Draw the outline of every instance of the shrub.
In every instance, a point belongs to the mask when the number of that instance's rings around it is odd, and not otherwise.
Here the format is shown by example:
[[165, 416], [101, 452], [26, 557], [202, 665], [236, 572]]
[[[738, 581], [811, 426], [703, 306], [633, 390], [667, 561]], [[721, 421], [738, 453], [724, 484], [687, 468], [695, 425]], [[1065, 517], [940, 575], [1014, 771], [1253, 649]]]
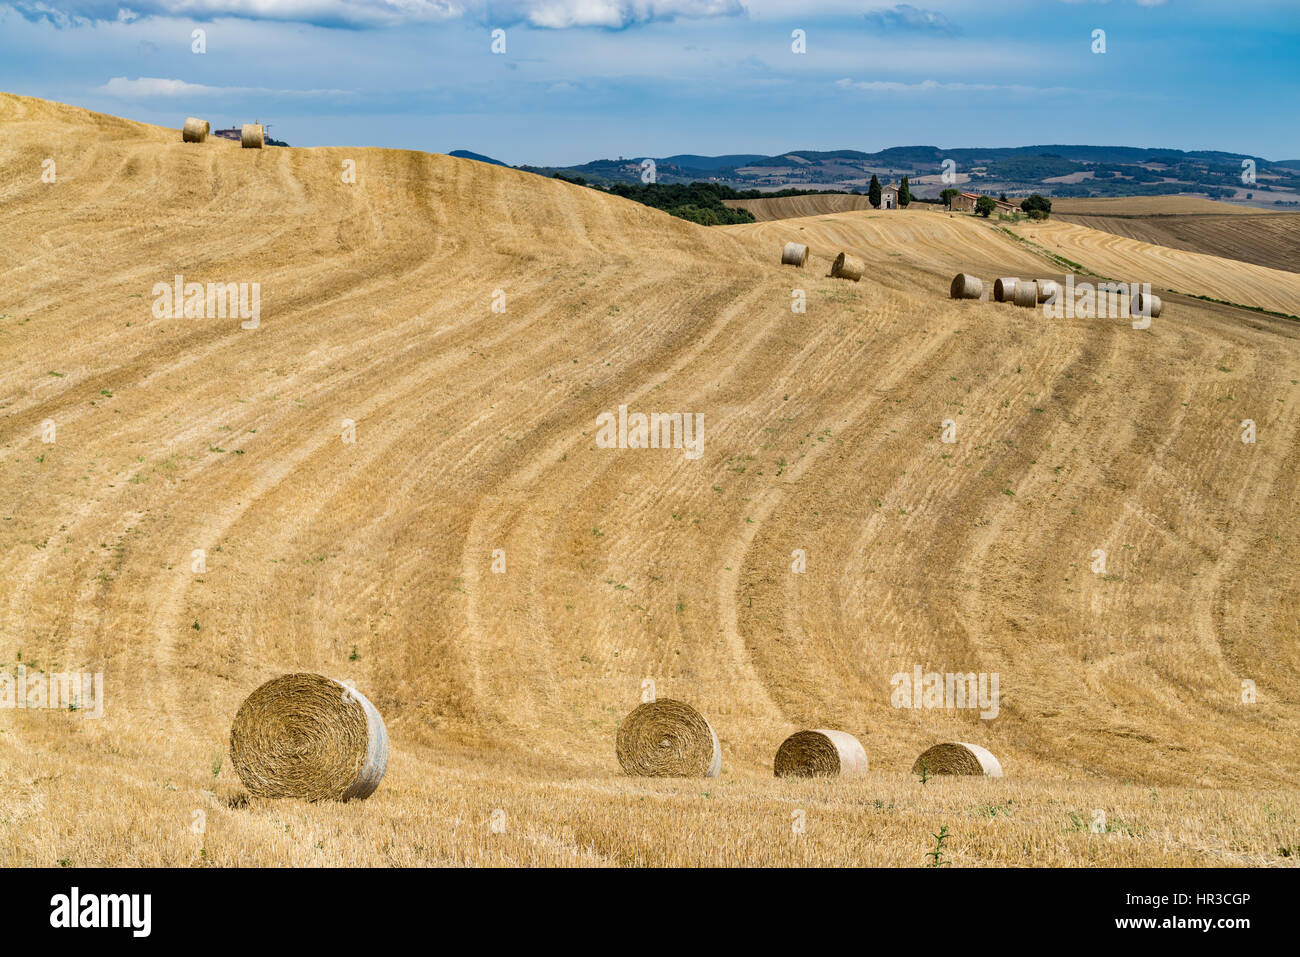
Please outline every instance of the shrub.
[[[1040, 194], [1035, 193], [1023, 200], [1021, 204], [1021, 209], [1030, 214], [1031, 218], [1046, 219], [1050, 215], [1052, 204], [1050, 200]], [[1042, 214], [1036, 217], [1033, 215], [1036, 211]]]

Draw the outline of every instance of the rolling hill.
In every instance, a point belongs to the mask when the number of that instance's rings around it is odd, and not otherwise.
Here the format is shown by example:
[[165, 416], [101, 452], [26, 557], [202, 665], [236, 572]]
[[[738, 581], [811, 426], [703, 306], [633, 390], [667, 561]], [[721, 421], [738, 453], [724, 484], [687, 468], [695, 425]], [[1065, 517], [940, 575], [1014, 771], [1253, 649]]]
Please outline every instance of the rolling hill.
[[[1126, 319], [1047, 321], [1039, 312], [945, 298], [952, 273], [1055, 275], [1052, 259], [985, 222], [931, 212], [844, 212], [708, 229], [591, 189], [457, 157], [367, 147], [251, 150], [30, 98], [0, 94], [0, 209], [0, 668], [103, 672], [104, 716], [0, 708], [0, 841], [6, 865], [919, 864], [936, 823], [949, 825], [954, 864], [1275, 865], [1300, 841], [1297, 543], [1300, 539], [1300, 324], [1170, 294], [1164, 317], [1136, 332]], [[226, 758], [231, 719], [243, 698], [268, 677], [300, 669], [351, 679], [384, 714], [393, 743], [388, 777], [370, 800], [335, 806], [247, 799]], [[1273, 302], [1296, 274], [1231, 264], [1053, 221], [1024, 235], [1089, 267], [1241, 302]], [[620, 774], [612, 740], [647, 679], [706, 713], [723, 745], [718, 780], [638, 780]], [[872, 773], [853, 782], [773, 780], [772, 755], [783, 737], [802, 727], [840, 727], [864, 741]], [[703, 454], [596, 447], [596, 416], [624, 406], [704, 415]], [[891, 677], [917, 667], [1000, 675], [1000, 714], [893, 707]], [[189, 281], [260, 284], [260, 322], [159, 316], [157, 287]], [[938, 740], [973, 740], [1000, 756], [1006, 779], [916, 781], [907, 768]], [[840, 248], [868, 261], [861, 284], [826, 278]], [[782, 242], [812, 246], [806, 270], [777, 265]], [[1088, 833], [1096, 807], [1115, 824], [1109, 834]], [[807, 809], [808, 834], [790, 839], [794, 809]], [[1257, 444], [1239, 441], [1245, 418], [1258, 423]]]

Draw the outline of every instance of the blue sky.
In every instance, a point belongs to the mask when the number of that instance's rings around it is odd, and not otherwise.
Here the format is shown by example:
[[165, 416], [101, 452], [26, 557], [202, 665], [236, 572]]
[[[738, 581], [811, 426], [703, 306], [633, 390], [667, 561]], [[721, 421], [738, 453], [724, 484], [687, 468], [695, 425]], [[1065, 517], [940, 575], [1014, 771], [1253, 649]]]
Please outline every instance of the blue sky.
[[[1226, 150], [1277, 159], [1300, 159], [1300, 4], [1293, 0], [1072, 0], [918, 0], [914, 3], [754, 0], [31, 0], [0, 1], [0, 88], [178, 128], [187, 114], [205, 117], [216, 126], [261, 120], [292, 145], [371, 145], [439, 151], [467, 148], [516, 164], [569, 165], [597, 158], [850, 148], [866, 150], [920, 144], [948, 147], [1075, 143]], [[206, 30], [206, 54], [193, 53], [194, 29]], [[1106, 53], [1092, 53], [1094, 30], [1105, 30]], [[491, 52], [494, 29], [504, 30], [505, 54]], [[806, 35], [806, 54], [791, 50], [796, 28]]]

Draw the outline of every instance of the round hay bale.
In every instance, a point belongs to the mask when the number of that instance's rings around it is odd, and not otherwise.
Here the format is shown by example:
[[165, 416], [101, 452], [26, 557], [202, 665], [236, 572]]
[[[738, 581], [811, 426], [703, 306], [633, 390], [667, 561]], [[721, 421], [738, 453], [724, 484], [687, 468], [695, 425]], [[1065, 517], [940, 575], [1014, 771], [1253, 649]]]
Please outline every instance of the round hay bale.
[[625, 773], [632, 776], [663, 777], [718, 777], [721, 767], [721, 749], [716, 735], [703, 715], [686, 703], [672, 699], [661, 699], [641, 704], [626, 717], [616, 733], [616, 756]]
[[779, 748], [774, 759], [774, 774], [779, 777], [788, 776], [810, 777], [833, 776], [846, 776], [864, 773], [869, 769], [866, 751], [856, 737], [844, 732], [825, 729], [817, 729], [797, 732], [786, 739]]
[[781, 259], [781, 263], [785, 265], [791, 265], [802, 268], [805, 264], [808, 256], [808, 246], [792, 242], [787, 242], [784, 246]]
[[242, 703], [234, 719], [230, 737], [231, 762], [252, 796], [271, 798], [290, 797], [308, 800], [366, 798], [376, 790], [386, 770], [389, 746], [385, 724], [374, 706], [358, 691], [319, 674], [297, 673], [280, 676], [261, 685]]
[[981, 746], [965, 743], [941, 743], [930, 748], [921, 754], [912, 767], [912, 774], [921, 774], [924, 763], [926, 775], [984, 775], [990, 777], [1002, 777], [1002, 770], [999, 762], [993, 754]]
[[1019, 281], [1018, 277], [997, 278], [994, 283], [994, 299], [998, 302], [1008, 302], [1013, 299], [1015, 288]]
[[1136, 316], [1155, 318], [1160, 316], [1163, 306], [1162, 300], [1156, 295], [1139, 292], [1131, 301], [1131, 313]]
[[835, 278], [842, 278], [857, 282], [862, 276], [865, 270], [865, 263], [861, 260], [840, 251], [832, 266], [831, 276]]
[[1056, 282], [1051, 280], [1037, 280], [1037, 299], [1038, 303], [1044, 303], [1051, 299], [1055, 302], [1061, 293], [1060, 285]]
[[976, 277], [962, 273], [953, 278], [950, 288], [950, 297], [956, 299], [978, 299], [984, 294], [983, 281]]
[[1030, 308], [1036, 306], [1038, 302], [1038, 284], [1034, 281], [1023, 281], [1016, 284], [1013, 295], [1013, 301], [1016, 306]]
[[262, 149], [265, 141], [263, 125], [257, 124], [243, 124], [241, 131], [241, 147], [244, 148]]
[[201, 143], [205, 141], [210, 132], [210, 125], [208, 121], [192, 117], [187, 117], [183, 129], [183, 142]]

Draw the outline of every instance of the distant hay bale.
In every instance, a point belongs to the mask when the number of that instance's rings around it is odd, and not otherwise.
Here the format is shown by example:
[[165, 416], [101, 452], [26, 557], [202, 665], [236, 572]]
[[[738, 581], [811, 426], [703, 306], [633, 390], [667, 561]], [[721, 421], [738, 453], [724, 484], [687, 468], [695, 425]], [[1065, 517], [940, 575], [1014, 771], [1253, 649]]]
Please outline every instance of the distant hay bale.
[[183, 142], [192, 143], [203, 143], [210, 132], [210, 125], [208, 121], [192, 117], [187, 117], [183, 129]]
[[950, 288], [950, 297], [956, 299], [978, 299], [983, 295], [984, 289], [983, 281], [976, 277], [962, 273], [953, 278]]
[[1019, 307], [1032, 308], [1038, 304], [1038, 283], [1034, 281], [1021, 281], [1016, 284], [1013, 295], [1014, 304]]
[[805, 264], [808, 256], [808, 246], [792, 242], [787, 242], [784, 246], [781, 259], [781, 263], [785, 265], [791, 265], [802, 268]]
[[265, 141], [263, 125], [258, 124], [243, 124], [241, 131], [241, 148], [262, 149]]
[[931, 747], [920, 755], [912, 767], [912, 774], [921, 774], [923, 764], [927, 775], [982, 775], [990, 777], [1002, 777], [1002, 770], [999, 762], [993, 754], [981, 746], [965, 743], [942, 743]]
[[993, 289], [994, 293], [994, 300], [998, 302], [1008, 302], [1012, 300], [1016, 286], [1019, 281], [1018, 277], [1009, 277], [1005, 278], [1000, 278], [995, 280]]
[[1038, 303], [1045, 303], [1050, 299], [1054, 302], [1058, 301], [1061, 291], [1058, 283], [1051, 280], [1037, 280], [1037, 299]]
[[1131, 301], [1131, 313], [1136, 316], [1155, 318], [1160, 316], [1163, 306], [1162, 300], [1157, 296], [1140, 292]]
[[255, 797], [347, 800], [367, 797], [375, 791], [386, 770], [389, 746], [385, 724], [376, 709], [360, 692], [316, 673], [287, 674], [264, 683], [246, 698], [235, 716], [230, 737], [231, 761], [248, 791]]
[[721, 749], [716, 735], [703, 715], [686, 703], [671, 698], [641, 704], [626, 717], [618, 730], [616, 740], [616, 756], [625, 773], [632, 776], [663, 777], [718, 777], [721, 767]]
[[861, 260], [840, 251], [833, 264], [831, 270], [831, 276], [835, 278], [842, 278], [857, 282], [862, 276], [865, 270], [865, 263]]
[[818, 729], [798, 732], [790, 736], [780, 746], [774, 758], [774, 774], [779, 777], [790, 776], [810, 777], [831, 776], [846, 776], [864, 773], [868, 770], [868, 759], [862, 744], [852, 735], [837, 730]]

